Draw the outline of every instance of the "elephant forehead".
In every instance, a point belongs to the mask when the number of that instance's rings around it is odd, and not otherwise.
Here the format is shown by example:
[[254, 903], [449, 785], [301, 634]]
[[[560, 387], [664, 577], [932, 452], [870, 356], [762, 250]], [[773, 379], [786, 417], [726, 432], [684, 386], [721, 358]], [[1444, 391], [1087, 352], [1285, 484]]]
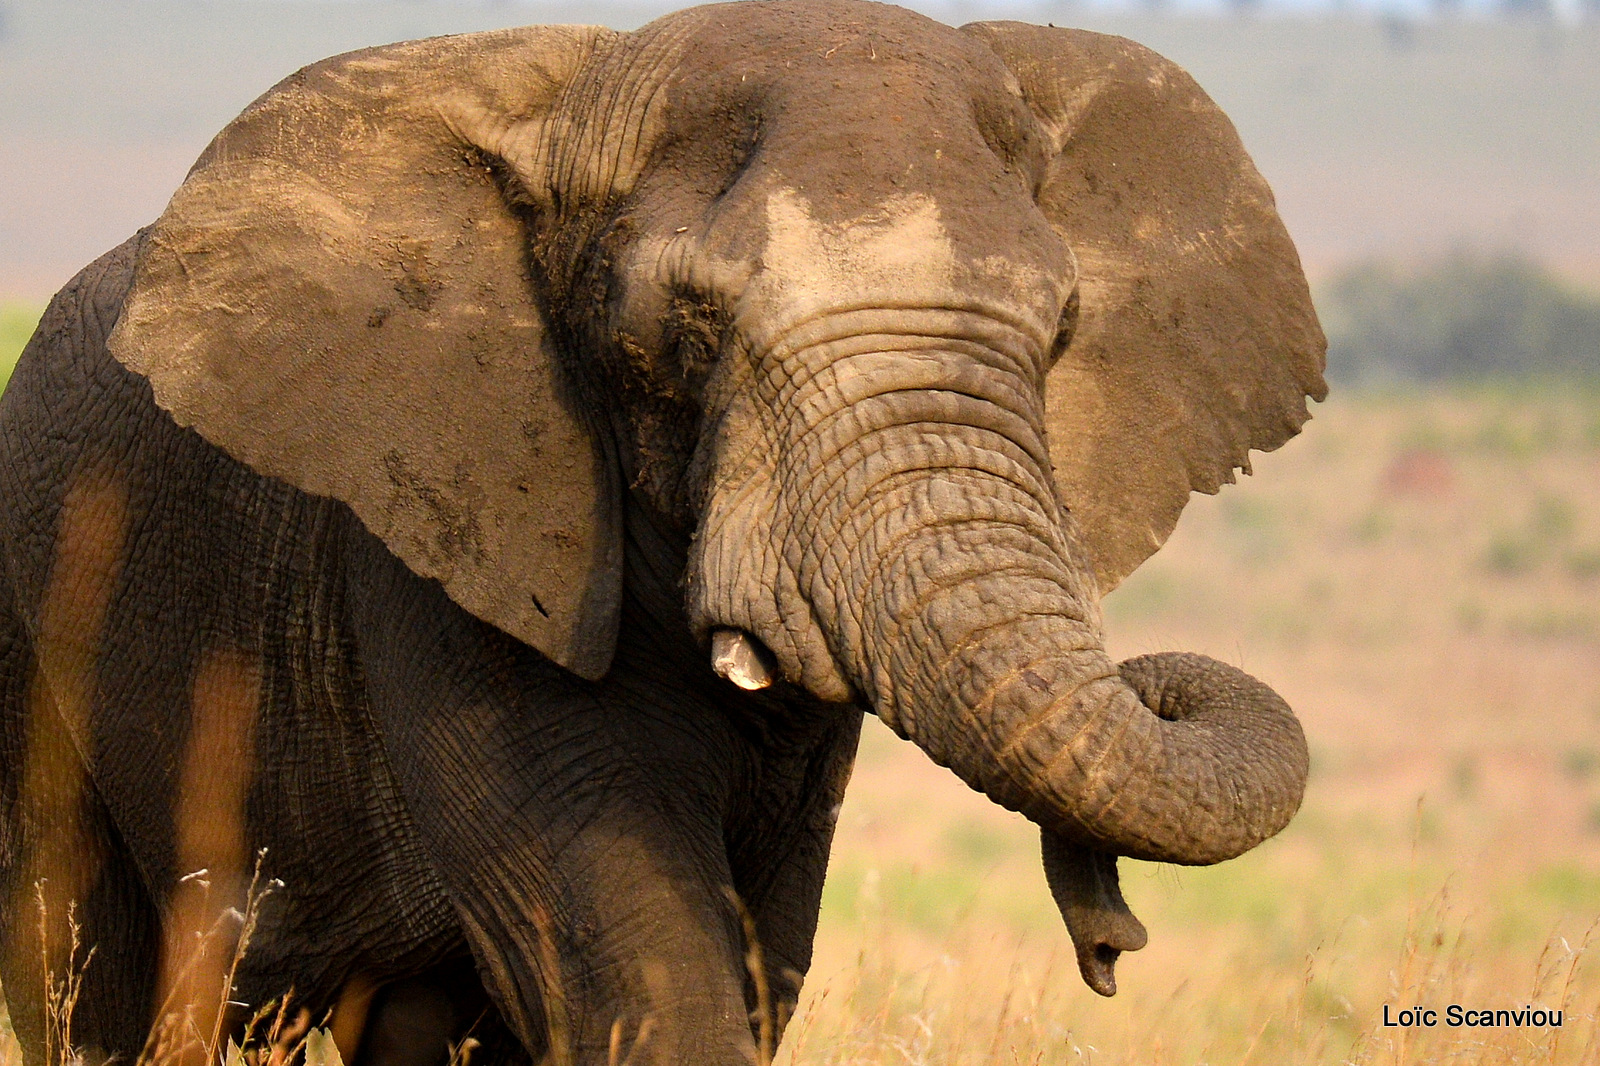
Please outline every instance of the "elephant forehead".
[[780, 299], [797, 318], [846, 308], [907, 306], [964, 309], [977, 297], [1000, 293], [1028, 318], [1049, 308], [1057, 298], [1060, 280], [1035, 264], [1015, 261], [991, 249], [963, 249], [946, 226], [936, 199], [920, 192], [894, 194], [855, 218], [835, 222], [818, 220], [806, 195], [791, 187], [776, 190], [766, 199], [766, 235], [756, 282], [762, 296]]

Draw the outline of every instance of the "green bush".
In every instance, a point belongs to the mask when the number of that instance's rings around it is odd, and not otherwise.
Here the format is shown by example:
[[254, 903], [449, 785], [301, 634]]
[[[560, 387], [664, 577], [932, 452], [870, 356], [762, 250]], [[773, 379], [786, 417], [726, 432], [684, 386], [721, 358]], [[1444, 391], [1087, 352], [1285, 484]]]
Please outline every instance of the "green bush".
[[35, 307], [0, 303], [0, 388], [8, 380], [15, 363], [38, 323], [42, 309]]
[[1405, 269], [1377, 261], [1352, 267], [1319, 288], [1317, 305], [1329, 338], [1329, 375], [1345, 384], [1450, 380], [1581, 379], [1600, 382], [1600, 296], [1572, 289], [1535, 264], [1511, 257], [1487, 258], [1459, 253], [1421, 268]]

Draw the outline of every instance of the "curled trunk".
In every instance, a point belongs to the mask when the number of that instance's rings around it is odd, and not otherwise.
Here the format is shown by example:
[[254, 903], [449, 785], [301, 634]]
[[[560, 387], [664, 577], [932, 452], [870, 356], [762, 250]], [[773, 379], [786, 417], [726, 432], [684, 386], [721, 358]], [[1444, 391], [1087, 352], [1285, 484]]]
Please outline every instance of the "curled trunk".
[[[1238, 855], [1282, 829], [1299, 805], [1309, 764], [1302, 732], [1289, 708], [1270, 688], [1231, 667], [1197, 655], [1156, 655], [1115, 665], [1104, 652], [1093, 578], [1050, 483], [1039, 407], [1015, 402], [1030, 384], [1024, 346], [995, 344], [992, 329], [981, 344], [956, 336], [935, 359], [926, 335], [890, 347], [894, 362], [885, 361], [883, 337], [872, 350], [828, 354], [828, 372], [796, 392], [793, 409], [806, 411], [807, 438], [795, 454], [836, 460], [792, 471], [785, 485], [796, 496], [801, 586], [844, 674], [887, 724], [998, 803], [1021, 812], [1064, 843], [1103, 853], [1185, 864], [1210, 864]], [[852, 362], [875, 373], [852, 376]]]
[[910, 586], [929, 585], [928, 593], [903, 606], [873, 595], [880, 612], [868, 622], [862, 667], [872, 678], [874, 704], [885, 721], [985, 794], [1066, 840], [1116, 854], [1183, 864], [1210, 864], [1241, 854], [1283, 828], [1300, 804], [1308, 763], [1303, 733], [1287, 705], [1268, 687], [1229, 666], [1197, 655], [1169, 654], [1132, 660], [1119, 669], [1107, 656], [1083, 605], [1030, 570], [1032, 552], [1008, 559], [982, 553], [991, 571], [949, 586], [931, 572], [948, 563], [946, 541], [963, 520], [939, 515], [887, 570], [921, 571], [903, 578]]

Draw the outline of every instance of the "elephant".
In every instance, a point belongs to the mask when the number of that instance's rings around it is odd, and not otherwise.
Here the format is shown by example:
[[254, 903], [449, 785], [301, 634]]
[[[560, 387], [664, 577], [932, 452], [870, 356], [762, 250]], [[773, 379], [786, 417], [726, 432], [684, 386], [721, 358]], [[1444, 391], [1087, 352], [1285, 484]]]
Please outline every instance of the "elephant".
[[[1042, 864], [1089, 986], [1111, 995], [1116, 958], [1147, 938], [1118, 890], [1117, 858], [1204, 865], [1237, 856], [1281, 830], [1300, 806], [1309, 764], [1301, 725], [1273, 689], [1224, 663], [1180, 652], [1111, 661], [1099, 602], [1169, 535], [1191, 491], [1212, 492], [1298, 432], [1322, 397], [1325, 346], [1298, 257], [1268, 189], [1223, 113], [1178, 66], [1123, 38], [1002, 21], [956, 27], [864, 0], [753, 0], [684, 10], [635, 31], [541, 25], [372, 48], [307, 66], [256, 100], [208, 146], [157, 221], [87, 268], [53, 300], [0, 402], [0, 980], [30, 1065], [63, 1037], [41, 991], [87, 950], [70, 1038], [96, 1055], [135, 1057], [196, 972], [224, 982], [211, 1033], [239, 1033], [246, 1014], [290, 990], [353, 1063], [441, 1063], [470, 1032], [480, 1061], [747, 1063], [770, 1059], [809, 964], [830, 845], [865, 713], [1040, 830]], [[211, 929], [243, 955], [205, 953]]]

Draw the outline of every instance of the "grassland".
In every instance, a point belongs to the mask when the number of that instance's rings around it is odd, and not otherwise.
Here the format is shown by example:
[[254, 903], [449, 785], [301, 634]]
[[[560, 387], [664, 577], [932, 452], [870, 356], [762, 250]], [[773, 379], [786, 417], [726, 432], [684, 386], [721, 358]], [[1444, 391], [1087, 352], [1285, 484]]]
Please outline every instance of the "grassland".
[[[1196, 870], [1123, 862], [1124, 888], [1151, 933], [1150, 948], [1121, 960], [1118, 997], [1101, 1001], [1080, 984], [1067, 937], [1042, 882], [1034, 833], [871, 722], [842, 818], [807, 995], [779, 1058], [783, 1066], [814, 1064], [1141, 1063], [1600, 1063], [1600, 947], [1583, 948], [1600, 912], [1600, 395], [1579, 390], [1456, 389], [1420, 393], [1337, 395], [1284, 451], [1258, 459], [1255, 476], [1213, 498], [1195, 498], [1170, 544], [1106, 601], [1107, 629], [1118, 657], [1164, 649], [1200, 650], [1249, 669], [1283, 691], [1301, 715], [1314, 750], [1306, 808], [1284, 834], [1238, 861]], [[1383, 1028], [1383, 1007], [1563, 1007], [1562, 1030]]]

